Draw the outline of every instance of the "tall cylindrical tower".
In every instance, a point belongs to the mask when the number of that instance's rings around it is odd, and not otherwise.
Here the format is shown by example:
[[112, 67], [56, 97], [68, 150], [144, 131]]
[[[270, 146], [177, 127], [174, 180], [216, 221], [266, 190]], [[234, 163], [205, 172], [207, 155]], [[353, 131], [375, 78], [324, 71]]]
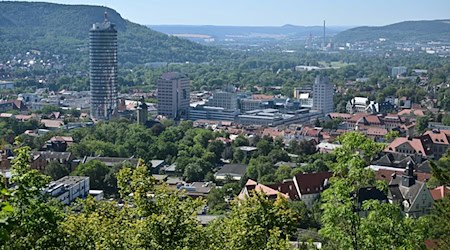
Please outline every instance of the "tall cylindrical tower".
[[117, 88], [118, 63], [117, 58], [117, 31], [112, 23], [107, 20], [107, 16], [105, 13], [105, 21], [102, 23], [95, 23], [90, 30], [89, 35], [90, 72], [91, 113], [91, 117], [95, 120], [107, 120], [117, 114], [118, 99]]

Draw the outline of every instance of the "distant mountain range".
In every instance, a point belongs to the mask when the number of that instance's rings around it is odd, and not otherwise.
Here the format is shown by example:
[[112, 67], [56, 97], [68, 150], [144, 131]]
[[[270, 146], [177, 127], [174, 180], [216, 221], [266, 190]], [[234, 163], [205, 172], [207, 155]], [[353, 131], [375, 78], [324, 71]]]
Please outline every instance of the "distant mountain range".
[[385, 38], [392, 41], [399, 42], [422, 42], [433, 41], [450, 42], [450, 20], [433, 20], [429, 21], [405, 21], [385, 26], [373, 27], [366, 26], [354, 28], [341, 32], [334, 37], [334, 40], [338, 42], [352, 42], [376, 40], [380, 38]]
[[[191, 25], [147, 25], [152, 29], [167, 34], [176, 35], [195, 38], [195, 37], [202, 38], [213, 38], [217, 40], [234, 39], [256, 39], [260, 38], [262, 39], [266, 38], [279, 39], [306, 39], [311, 35], [316, 37], [318, 36], [323, 37], [323, 26], [304, 26], [286, 25], [277, 27], [275, 26], [223, 26], [203, 25], [199, 26]], [[326, 33], [327, 37], [336, 35], [339, 32], [349, 28], [347, 27], [326, 27]]]
[[[0, 59], [6, 59], [13, 55], [34, 49], [56, 54], [65, 54], [86, 62], [87, 58], [88, 32], [93, 23], [102, 22], [104, 17], [105, 8], [98, 6], [76, 5], [65, 5], [36, 2], [9, 2], [1, 1], [0, 6]], [[165, 61], [172, 62], [183, 62], [187, 61], [200, 62], [208, 61], [224, 52], [215, 48], [205, 46], [175, 37], [166, 35], [152, 30], [147, 27], [125, 20], [115, 10], [107, 8], [108, 18], [118, 28], [119, 61], [123, 63], [140, 63]]]

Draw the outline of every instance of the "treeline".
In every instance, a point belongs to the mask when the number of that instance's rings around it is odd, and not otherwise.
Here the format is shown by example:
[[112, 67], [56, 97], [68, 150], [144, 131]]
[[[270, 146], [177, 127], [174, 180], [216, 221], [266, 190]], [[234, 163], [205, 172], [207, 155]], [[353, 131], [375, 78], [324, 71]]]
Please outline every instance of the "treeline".
[[[324, 191], [320, 202], [321, 214], [319, 222], [310, 221], [313, 214], [301, 214], [304, 210], [280, 197], [275, 200], [267, 199], [262, 193], [252, 193], [247, 199], [231, 201], [229, 211], [206, 226], [201, 226], [197, 219], [197, 214], [206, 203], [202, 200], [189, 198], [183, 193], [156, 186], [156, 181], [149, 173], [149, 168], [142, 162], [136, 167], [122, 167], [116, 174], [119, 199], [112, 201], [79, 200], [71, 209], [64, 209], [40, 192], [49, 183], [49, 178], [29, 168], [29, 148], [21, 147], [17, 149], [10, 182], [13, 188], [2, 187], [0, 222], [0, 241], [2, 249], [33, 249], [37, 248], [56, 249], [208, 249], [291, 249], [288, 241], [298, 239], [305, 242], [308, 238], [298, 228], [306, 223], [319, 223], [321, 240], [325, 249], [423, 249], [425, 240], [432, 239], [443, 249], [449, 246], [449, 196], [437, 202], [431, 215], [416, 219], [404, 217], [398, 205], [370, 200], [360, 203], [353, 195], [361, 188], [373, 186], [385, 191], [387, 185], [375, 181], [373, 172], [365, 167], [383, 147], [358, 133], [353, 132], [338, 138], [343, 146], [335, 151], [336, 160], [329, 166], [334, 174], [329, 187]], [[439, 184], [450, 185], [450, 173], [444, 162], [440, 162], [432, 167]]]

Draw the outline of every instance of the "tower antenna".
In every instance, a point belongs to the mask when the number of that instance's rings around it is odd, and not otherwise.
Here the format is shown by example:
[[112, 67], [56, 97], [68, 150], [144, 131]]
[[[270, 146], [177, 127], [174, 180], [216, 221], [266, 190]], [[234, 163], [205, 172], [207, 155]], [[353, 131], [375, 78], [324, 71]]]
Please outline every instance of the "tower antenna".
[[108, 22], [108, 13], [106, 7], [105, 8], [104, 17], [104, 21], [107, 22]]

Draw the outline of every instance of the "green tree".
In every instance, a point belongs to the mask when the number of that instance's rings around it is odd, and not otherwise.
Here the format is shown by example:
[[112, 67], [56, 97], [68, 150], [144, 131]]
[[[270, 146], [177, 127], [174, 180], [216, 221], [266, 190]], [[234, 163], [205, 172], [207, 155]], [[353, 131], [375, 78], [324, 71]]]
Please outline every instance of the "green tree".
[[419, 135], [426, 131], [426, 130], [428, 127], [429, 119], [431, 119], [427, 116], [421, 116], [423, 117], [418, 117], [416, 120], [415, 128], [417, 136], [418, 135]]
[[208, 244], [210, 249], [289, 249], [287, 242], [288, 237], [294, 235], [298, 222], [294, 214], [288, 207], [288, 201], [280, 197], [275, 200], [267, 199], [264, 194], [256, 192], [253, 195], [232, 205], [232, 210], [224, 218], [215, 220], [208, 226], [207, 231], [212, 235], [208, 237], [209, 241]]
[[268, 157], [260, 156], [260, 157], [252, 159], [251, 159], [246, 171], [248, 178], [255, 180], [258, 182], [265, 183], [269, 183], [274, 181], [274, 176], [275, 170], [272, 164], [272, 163]]
[[258, 155], [265, 156], [266, 156], [272, 151], [273, 147], [269, 141], [263, 138], [256, 144], [256, 146], [258, 150]]
[[[30, 149], [27, 147], [20, 147], [14, 151], [16, 155], [11, 168], [12, 175], [10, 179], [10, 184], [14, 187], [8, 192], [12, 194], [8, 200], [11, 207], [5, 206], [9, 212], [12, 206], [13, 210], [10, 215], [9, 213], [6, 237], [0, 238], [2, 241], [0, 245], [8, 249], [39, 249], [58, 248], [59, 244], [59, 236], [58, 224], [63, 218], [63, 212], [52, 202], [46, 202], [46, 197], [42, 191], [50, 181], [50, 177], [44, 175], [30, 168]], [[4, 228], [0, 227], [1, 231], [0, 235], [5, 236]]]
[[97, 160], [93, 160], [84, 164], [80, 164], [80, 165], [76, 167], [75, 171], [72, 172], [71, 175], [78, 176], [85, 176], [89, 177], [90, 181], [90, 188], [93, 189], [98, 189], [102, 190], [107, 188], [107, 184], [105, 180], [105, 176], [106, 177], [110, 171], [110, 170], [105, 164]]
[[56, 161], [51, 161], [47, 166], [45, 172], [45, 174], [51, 177], [53, 181], [54, 180], [57, 180], [65, 176], [68, 176], [70, 173], [67, 167], [60, 163]]
[[[380, 151], [382, 147], [360, 133], [355, 132], [346, 134], [339, 138], [343, 146], [336, 150], [337, 162], [332, 167], [334, 174], [329, 188], [322, 193], [322, 204], [323, 214], [321, 220], [323, 225], [319, 233], [328, 241], [329, 247], [336, 249], [382, 249], [386, 248], [417, 249], [422, 247], [423, 241], [424, 228], [421, 224], [410, 219], [404, 219], [398, 206], [387, 203], [381, 204], [376, 201], [366, 201], [360, 206], [357, 195], [360, 188], [374, 186], [384, 190], [384, 183], [374, 181], [374, 172], [366, 167], [367, 163]], [[368, 217], [361, 217], [360, 212], [367, 211]], [[398, 238], [397, 234], [391, 234], [401, 229], [406, 229], [398, 232], [402, 237]]]
[[395, 130], [390, 130], [384, 137], [386, 141], [391, 142], [396, 138], [399, 137], [399, 132]]
[[446, 114], [448, 115], [444, 115], [442, 119], [442, 123], [447, 126], [450, 126], [450, 115]]
[[215, 163], [219, 163], [223, 153], [225, 149], [225, 147], [222, 141], [216, 140], [214, 140], [208, 144], [207, 149], [208, 151], [214, 153], [215, 157]]
[[[431, 226], [431, 238], [437, 240], [439, 245], [440, 249], [450, 249], [450, 196], [448, 195], [442, 199], [435, 202], [433, 211], [432, 212], [429, 223]], [[432, 169], [432, 173], [433, 177], [437, 179], [438, 184], [446, 187], [450, 186], [450, 151], [439, 160], [439, 161], [431, 163]]]
[[278, 168], [275, 172], [275, 180], [276, 182], [280, 182], [286, 179], [292, 178], [291, 174], [292, 168], [288, 166], [284, 165], [283, 165], [279, 167]]

